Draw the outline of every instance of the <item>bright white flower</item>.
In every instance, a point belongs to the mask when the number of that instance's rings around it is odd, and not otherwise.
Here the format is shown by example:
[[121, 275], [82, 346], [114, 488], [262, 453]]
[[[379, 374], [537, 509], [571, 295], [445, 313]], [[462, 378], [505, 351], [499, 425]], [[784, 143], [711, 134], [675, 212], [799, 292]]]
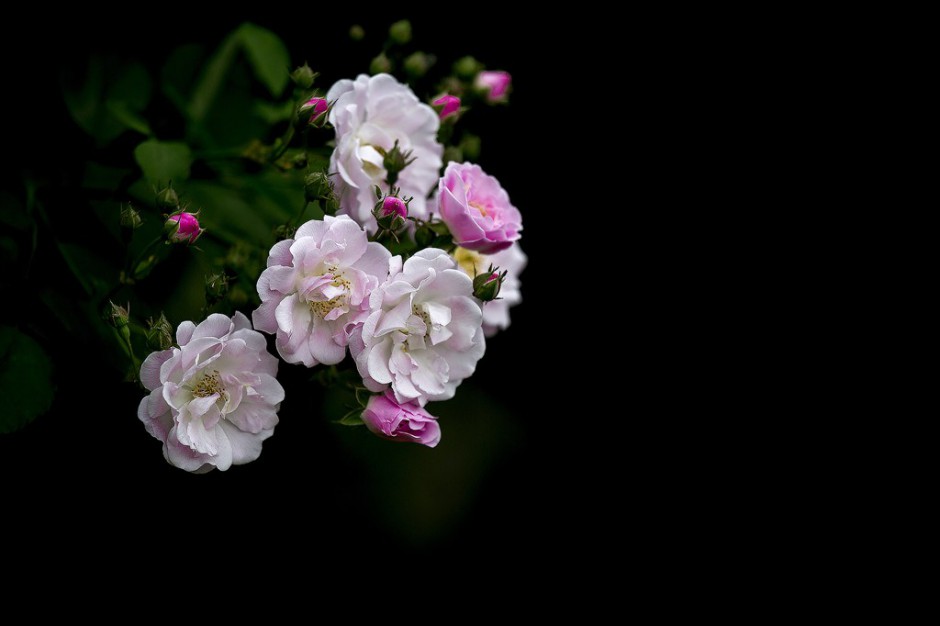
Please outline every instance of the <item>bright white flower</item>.
[[252, 314], [255, 329], [277, 335], [276, 347], [279, 353], [288, 363], [302, 363], [309, 367], [319, 364], [337, 364], [344, 358], [352, 329], [367, 319], [369, 294], [387, 278], [390, 252], [379, 243], [369, 242], [366, 234], [358, 224], [346, 215], [308, 221], [297, 230], [294, 238], [277, 242], [270, 252], [266, 268], [256, 284], [263, 304]]
[[263, 441], [272, 435], [278, 421], [277, 412], [285, 392], [276, 379], [278, 360], [267, 352], [265, 337], [252, 329], [246, 316], [237, 312], [233, 318], [214, 313], [197, 326], [188, 320], [179, 325], [176, 335], [179, 347], [150, 354], [141, 366], [140, 380], [151, 393], [139, 405], [138, 416], [150, 434], [163, 442], [163, 453], [168, 462], [187, 471], [201, 473], [217, 468], [224, 471], [232, 465], [244, 464], [257, 459], [261, 452]]
[[414, 197], [408, 208], [411, 216], [423, 219], [428, 217], [427, 195], [437, 186], [442, 162], [443, 146], [436, 141], [440, 118], [431, 107], [419, 101], [411, 89], [388, 74], [373, 76], [361, 75], [354, 81], [346, 79], [338, 81], [328, 92], [327, 99], [335, 102], [328, 121], [336, 128], [336, 147], [331, 157], [330, 172], [336, 172], [335, 191], [340, 200], [341, 212], [349, 215], [371, 233], [376, 231], [377, 225], [371, 212], [376, 202], [373, 188], [376, 184], [384, 191], [388, 191], [382, 152], [391, 150], [397, 139], [401, 152], [410, 151], [415, 160], [401, 171], [396, 184], [401, 190], [401, 195]]
[[472, 374], [485, 349], [480, 303], [472, 297], [472, 280], [457, 268], [456, 262], [442, 250], [429, 248], [417, 253], [402, 264], [400, 256], [391, 257], [389, 279], [372, 293], [370, 300], [371, 313], [361, 328], [355, 329], [350, 340], [350, 349], [366, 387], [373, 391], [382, 391], [390, 385], [399, 404], [416, 400], [422, 407], [427, 401], [451, 399], [460, 382]]
[[486, 336], [491, 337], [501, 330], [505, 330], [510, 324], [509, 309], [522, 301], [520, 276], [527, 263], [527, 258], [517, 242], [509, 248], [493, 255], [483, 255], [473, 251], [458, 247], [454, 253], [454, 257], [463, 271], [471, 278], [486, 271], [491, 264], [501, 271], [508, 269], [508, 273], [501, 287], [497, 299], [483, 304], [483, 328]]

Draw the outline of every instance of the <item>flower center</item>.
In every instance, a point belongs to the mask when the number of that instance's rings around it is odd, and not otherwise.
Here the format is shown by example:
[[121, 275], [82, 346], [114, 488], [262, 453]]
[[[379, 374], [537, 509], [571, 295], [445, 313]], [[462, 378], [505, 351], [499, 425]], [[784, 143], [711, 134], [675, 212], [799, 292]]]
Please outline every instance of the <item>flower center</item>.
[[488, 214], [485, 207], [481, 203], [474, 201], [469, 201], [468, 204], [470, 207], [474, 208], [480, 212], [483, 217], [486, 217]]
[[432, 324], [428, 313], [425, 308], [418, 305], [413, 305], [412, 310], [414, 315], [422, 319], [426, 327], [425, 336], [426, 336], [430, 333]]
[[461, 247], [457, 247], [453, 255], [459, 266], [467, 275], [473, 278], [479, 273], [484, 272], [487, 266], [486, 258], [479, 253]]
[[363, 143], [361, 139], [357, 153], [361, 161], [363, 171], [373, 179], [379, 179], [384, 178], [384, 158], [382, 154], [376, 147], [371, 144], [365, 143]]
[[336, 266], [329, 265], [322, 276], [327, 277], [332, 277], [332, 281], [329, 284], [334, 287], [340, 288], [345, 292], [324, 301], [317, 301], [313, 300], [307, 301], [312, 312], [319, 317], [324, 318], [336, 308], [344, 307], [348, 305], [348, 295], [351, 288], [350, 282], [343, 274], [338, 272]]
[[221, 379], [219, 372], [216, 370], [208, 374], [204, 375], [202, 379], [193, 387], [193, 395], [197, 397], [207, 397], [215, 394], [224, 395], [225, 391]]
[[344, 305], [346, 296], [345, 295], [341, 295], [326, 301], [312, 301], [308, 303], [312, 312], [321, 318], [325, 317], [336, 308]]

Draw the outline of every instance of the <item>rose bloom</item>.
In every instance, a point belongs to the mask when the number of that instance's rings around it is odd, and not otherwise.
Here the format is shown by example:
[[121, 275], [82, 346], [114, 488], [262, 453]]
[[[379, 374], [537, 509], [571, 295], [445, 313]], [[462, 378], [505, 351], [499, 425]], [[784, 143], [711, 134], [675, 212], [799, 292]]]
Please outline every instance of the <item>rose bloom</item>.
[[500, 289], [497, 299], [483, 304], [483, 328], [486, 336], [490, 337], [510, 326], [510, 318], [509, 309], [522, 301], [520, 276], [527, 263], [527, 258], [518, 243], [514, 243], [510, 248], [492, 255], [483, 255], [473, 251], [458, 247], [453, 254], [461, 269], [471, 278], [486, 271], [491, 265], [509, 271]]
[[391, 257], [389, 279], [370, 295], [371, 313], [362, 326], [352, 332], [350, 349], [366, 387], [372, 391], [382, 391], [390, 386], [398, 403], [415, 401], [421, 406], [432, 400], [451, 399], [461, 381], [472, 374], [485, 349], [480, 303], [472, 297], [472, 281], [443, 250], [428, 248], [417, 253], [402, 264], [400, 256]]
[[441, 430], [436, 418], [415, 402], [399, 403], [389, 389], [383, 394], [372, 396], [361, 416], [363, 421], [370, 431], [379, 436], [389, 440], [419, 443], [433, 448], [440, 442]]
[[450, 162], [439, 182], [438, 197], [441, 218], [448, 227], [457, 245], [486, 254], [492, 254], [508, 248], [519, 238], [522, 227], [520, 212], [510, 203], [508, 194], [494, 177], [488, 175], [476, 164]]
[[276, 379], [278, 360], [267, 352], [265, 337], [251, 328], [248, 318], [239, 312], [232, 318], [219, 314], [211, 315], [197, 326], [190, 321], [183, 322], [177, 329], [176, 336], [179, 347], [150, 354], [141, 366], [140, 377], [142, 383], [151, 393], [141, 401], [137, 415], [152, 436], [163, 442], [163, 453], [168, 463], [191, 472], [203, 473], [216, 468], [223, 470], [258, 459], [263, 441], [272, 435], [278, 420], [277, 413], [285, 392]]
[[401, 152], [410, 151], [415, 160], [400, 172], [396, 184], [402, 196], [414, 196], [409, 208], [411, 216], [423, 219], [429, 217], [425, 199], [437, 182], [444, 147], [437, 142], [438, 116], [430, 106], [419, 101], [411, 89], [388, 74], [372, 76], [361, 75], [355, 80], [340, 80], [328, 91], [327, 100], [335, 103], [329, 114], [329, 120], [336, 130], [336, 147], [331, 157], [330, 172], [336, 172], [335, 192], [340, 202], [340, 212], [349, 215], [371, 233], [377, 232], [377, 224], [371, 212], [376, 200], [372, 186], [379, 185], [382, 190], [389, 191], [386, 181], [387, 174], [382, 151], [391, 151], [397, 139]]
[[346, 215], [309, 221], [297, 229], [294, 239], [280, 241], [271, 248], [265, 271], [259, 277], [257, 288], [262, 304], [253, 314], [254, 328], [277, 336], [276, 346], [279, 353], [288, 363], [302, 363], [309, 367], [319, 364], [336, 364], [344, 359], [351, 329], [369, 316], [368, 296], [388, 275], [390, 252], [380, 244], [368, 241], [366, 232]]

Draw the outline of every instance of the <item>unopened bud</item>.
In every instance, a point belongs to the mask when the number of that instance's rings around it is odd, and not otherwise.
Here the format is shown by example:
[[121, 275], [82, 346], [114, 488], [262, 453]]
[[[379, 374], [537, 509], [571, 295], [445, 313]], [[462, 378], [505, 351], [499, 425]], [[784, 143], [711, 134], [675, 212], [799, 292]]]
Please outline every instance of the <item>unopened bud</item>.
[[373, 59], [370, 65], [370, 73], [374, 75], [385, 73], [389, 73], [393, 68], [392, 61], [383, 53], [381, 53]]
[[490, 103], [503, 102], [508, 99], [508, 92], [511, 85], [511, 76], [508, 72], [502, 71], [481, 71], [476, 77], [474, 81], [474, 87], [483, 94]]
[[165, 350], [171, 347], [174, 343], [173, 336], [173, 329], [163, 313], [161, 312], [160, 316], [155, 320], [149, 320], [149, 328], [146, 332], [146, 335], [149, 347], [153, 350]]
[[473, 280], [474, 296], [484, 302], [495, 300], [499, 293], [501, 285], [505, 278], [508, 272], [505, 271], [500, 274], [497, 269], [491, 265], [487, 272], [477, 275]]
[[439, 111], [439, 116], [442, 121], [448, 118], [455, 120], [459, 111], [461, 104], [460, 98], [452, 95], [444, 94], [432, 102], [433, 107]]
[[169, 216], [165, 224], [164, 228], [170, 242], [192, 244], [199, 238], [204, 231], [200, 226], [198, 219], [196, 214], [186, 212], [182, 212], [178, 214]]
[[129, 203], [126, 207], [122, 207], [120, 213], [120, 225], [123, 229], [134, 230], [140, 227], [143, 223], [138, 211], [135, 210]]
[[411, 199], [405, 200], [390, 194], [374, 206], [373, 214], [380, 228], [394, 232], [400, 230], [404, 223], [405, 218], [408, 216], [408, 208], [407, 204]]
[[437, 59], [432, 55], [428, 55], [419, 51], [410, 55], [404, 60], [403, 65], [406, 72], [410, 75], [417, 78], [424, 76]]
[[110, 315], [112, 324], [119, 329], [125, 328], [129, 323], [129, 304], [126, 308], [110, 302], [111, 307], [111, 311]]
[[310, 202], [318, 200], [328, 199], [333, 197], [333, 183], [325, 173], [321, 172], [311, 172], [305, 177], [304, 182], [305, 196], [306, 200]]
[[389, 35], [392, 41], [399, 44], [406, 44], [412, 39], [412, 29], [410, 21], [406, 20], [401, 20], [392, 24], [389, 29]]
[[317, 127], [321, 127], [325, 124], [327, 117], [326, 113], [329, 111], [329, 103], [325, 98], [319, 97], [314, 97], [300, 106], [300, 116], [303, 121]]
[[365, 32], [362, 26], [357, 24], [350, 27], [349, 36], [352, 40], [357, 41], [361, 41], [365, 36]]
[[156, 202], [157, 208], [164, 211], [171, 212], [178, 210], [180, 202], [178, 195], [171, 185], [157, 193]]
[[290, 77], [295, 84], [302, 89], [310, 89], [312, 86], [318, 74], [311, 69], [307, 63], [297, 68], [291, 73]]
[[416, 157], [412, 157], [412, 150], [402, 152], [396, 139], [392, 149], [385, 152], [384, 155], [383, 165], [387, 173], [387, 184], [391, 187], [395, 185], [397, 181], [399, 173], [414, 161]]
[[465, 56], [454, 63], [453, 70], [460, 78], [469, 79], [473, 78], [482, 68], [482, 65], [476, 59], [471, 56]]

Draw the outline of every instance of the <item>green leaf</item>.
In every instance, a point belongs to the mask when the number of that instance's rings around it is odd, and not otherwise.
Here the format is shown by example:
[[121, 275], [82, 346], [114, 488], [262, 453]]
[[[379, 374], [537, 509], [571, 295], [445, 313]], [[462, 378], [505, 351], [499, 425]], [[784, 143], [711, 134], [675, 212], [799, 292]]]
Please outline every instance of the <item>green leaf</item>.
[[289, 81], [289, 71], [290, 61], [288, 52], [286, 47], [279, 37], [270, 31], [250, 23], [245, 23], [239, 28], [238, 32], [256, 76], [261, 82], [265, 84], [272, 96], [280, 96]]
[[182, 181], [188, 178], [193, 158], [189, 148], [186, 144], [171, 142], [162, 142], [155, 140], [148, 140], [138, 145], [134, 152], [135, 158], [147, 179], [153, 184], [163, 184]]
[[102, 144], [116, 137], [128, 127], [139, 131], [142, 126], [139, 114], [147, 105], [151, 97], [152, 85], [149, 75], [144, 67], [138, 63], [121, 63], [116, 60], [93, 56], [84, 69], [76, 72], [66, 72], [63, 77], [64, 98], [70, 113], [80, 127], [97, 139]]
[[16, 230], [24, 231], [31, 225], [32, 220], [27, 214], [25, 208], [14, 196], [4, 191], [0, 191], [0, 224], [4, 224]]
[[237, 31], [225, 39], [206, 65], [193, 91], [189, 107], [189, 114], [193, 121], [200, 122], [205, 119], [223, 85], [238, 50], [239, 39]]
[[268, 124], [272, 125], [282, 121], [290, 119], [294, 111], [294, 105], [291, 101], [275, 104], [263, 101], [254, 101], [254, 107], [256, 114]]
[[0, 326], [0, 395], [3, 399], [3, 409], [0, 413], [0, 433], [10, 433], [22, 428], [49, 409], [52, 403], [54, 389], [52, 385], [52, 365], [46, 353], [32, 338], [8, 326]]
[[69, 243], [57, 243], [60, 252], [67, 265], [88, 295], [102, 294], [106, 292], [110, 283], [109, 278], [113, 276], [117, 271], [90, 249], [77, 244]]
[[130, 108], [130, 106], [127, 102], [110, 100], [107, 103], [107, 107], [112, 116], [127, 127], [145, 135], [151, 135], [153, 134], [146, 120]]

